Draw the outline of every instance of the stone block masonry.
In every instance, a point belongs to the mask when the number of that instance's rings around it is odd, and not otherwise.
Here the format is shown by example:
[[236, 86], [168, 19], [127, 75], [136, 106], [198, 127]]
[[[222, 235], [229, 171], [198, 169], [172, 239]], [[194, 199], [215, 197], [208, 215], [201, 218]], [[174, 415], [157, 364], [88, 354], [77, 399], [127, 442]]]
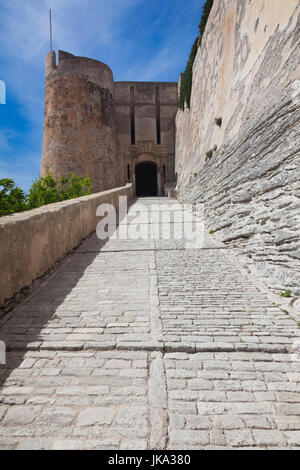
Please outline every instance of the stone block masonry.
[[[239, 250], [241, 262], [254, 274], [279, 293], [289, 289], [297, 297], [300, 293], [299, 250], [300, 204], [299, 200], [300, 160], [300, 93], [299, 44], [300, 13], [298, 0], [283, 2], [279, 0], [242, 2], [215, 0], [201, 45], [194, 64], [191, 109], [178, 113], [176, 121], [176, 171], [178, 175], [178, 198], [186, 202], [204, 201], [207, 231], [213, 230], [218, 239]], [[216, 123], [216, 118], [221, 118], [220, 127]]]
[[41, 176], [45, 176], [48, 171], [57, 179], [74, 173], [78, 176], [86, 176], [91, 179], [93, 191], [97, 192], [117, 187], [123, 184], [119, 169], [120, 165], [117, 159], [117, 152], [116, 129], [114, 118], [113, 96], [114, 90], [113, 74], [108, 66], [98, 61], [77, 57], [59, 50], [59, 58], [58, 65], [56, 65], [56, 52], [50, 52], [46, 59], [45, 110], [43, 145], [43, 155], [41, 169]]
[[[191, 109], [177, 114], [176, 171], [178, 175], [178, 197], [185, 202], [205, 202], [206, 232], [202, 246], [197, 248], [186, 240], [111, 238], [104, 243], [92, 235], [82, 243], [39, 289], [0, 320], [0, 340], [7, 346], [6, 364], [0, 365], [0, 449], [300, 449], [300, 331], [292, 305], [287, 309], [284, 299], [271, 293], [249, 273], [250, 269], [278, 289], [289, 288], [298, 295], [299, 196], [299, 2], [275, 0], [215, 0], [195, 64]], [[47, 57], [46, 128], [44, 154], [60, 171], [66, 163], [82, 172], [97, 155], [98, 143], [113, 167], [126, 164], [128, 178], [135, 184], [136, 167], [150, 161], [156, 165], [157, 186], [172, 173], [173, 119], [177, 84], [118, 83], [113, 92], [111, 70], [103, 64], [63, 53], [57, 68], [53, 53]], [[94, 230], [96, 205], [132, 191], [130, 186], [3, 219], [3, 234], [7, 237], [1, 255], [10, 277], [3, 277], [4, 292], [10, 292], [11, 286], [41, 271]], [[140, 222], [150, 233], [161, 233], [159, 220], [146, 218], [150, 205], [158, 203], [162, 221], [166, 219], [166, 199], [141, 197], [129, 210], [134, 219], [142, 207]], [[111, 96], [116, 96], [117, 124], [120, 140], [118, 149], [109, 146], [115, 130], [111, 118]], [[87, 101], [87, 107], [77, 110], [72, 103], [74, 90]], [[101, 142], [89, 137], [89, 129], [96, 130], [101, 122]], [[92, 170], [95, 184], [101, 183], [101, 167]], [[71, 99], [70, 114], [64, 112], [64, 93]], [[55, 97], [51, 95], [53, 82], [63, 93]], [[91, 126], [81, 125], [87, 115]], [[56, 141], [55, 136], [62, 128], [64, 133]], [[84, 145], [90, 152], [85, 162]], [[27, 242], [25, 255], [22, 247], [23, 239]], [[131, 225], [129, 216], [122, 225]], [[220, 240], [209, 234], [212, 229]], [[238, 258], [246, 261], [246, 270]]]
[[[300, 383], [299, 363], [292, 347], [299, 336], [296, 321], [281, 310], [280, 301], [276, 305], [267, 293], [259, 290], [245, 272], [238, 268], [231, 249], [221, 244], [216, 244], [206, 235], [202, 249], [187, 248], [184, 241], [112, 239], [103, 244], [93, 235], [82, 243], [44, 286], [0, 321], [0, 339], [7, 344], [7, 363], [0, 366], [0, 449], [187, 449], [300, 449], [299, 387]], [[165, 203], [165, 199], [140, 199], [130, 207], [130, 212], [156, 204]]]
[[63, 51], [59, 51], [57, 64], [54, 50], [46, 56], [45, 111], [41, 176], [45, 176], [49, 170], [57, 179], [74, 173], [78, 176], [86, 176], [90, 178], [94, 192], [106, 190], [132, 182], [135, 193], [136, 166], [144, 162], [152, 162], [155, 166], [158, 195], [164, 195], [164, 184], [174, 182], [175, 142], [175, 118], [177, 110], [177, 82], [115, 82], [110, 68], [105, 64], [97, 60], [76, 56]]
[[132, 194], [132, 184], [124, 187], [87, 196], [44, 206], [40, 208], [17, 214], [1, 217], [0, 222], [0, 306], [23, 288], [31, 285], [32, 281], [44, 274], [54, 266], [56, 262], [64, 257], [84, 239], [96, 230], [97, 221], [96, 210], [100, 204], [109, 203], [118, 208], [119, 196], [127, 196], [130, 201]]

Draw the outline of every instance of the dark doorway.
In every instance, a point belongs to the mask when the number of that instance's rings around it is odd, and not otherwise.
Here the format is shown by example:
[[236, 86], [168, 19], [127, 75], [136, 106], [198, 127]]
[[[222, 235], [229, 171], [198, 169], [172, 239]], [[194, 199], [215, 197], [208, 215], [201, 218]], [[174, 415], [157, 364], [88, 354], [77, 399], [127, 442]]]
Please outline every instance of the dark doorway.
[[135, 166], [136, 188], [136, 196], [157, 196], [158, 189], [157, 184], [157, 165], [152, 162], [144, 162], [139, 164]]

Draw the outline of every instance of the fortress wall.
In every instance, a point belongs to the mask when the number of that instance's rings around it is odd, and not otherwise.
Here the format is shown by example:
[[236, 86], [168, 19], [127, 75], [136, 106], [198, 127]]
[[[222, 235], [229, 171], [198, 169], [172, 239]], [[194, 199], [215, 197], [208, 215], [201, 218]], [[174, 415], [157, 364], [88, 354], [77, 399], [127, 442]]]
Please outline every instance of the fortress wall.
[[71, 54], [64, 51], [59, 51], [59, 63], [58, 67], [59, 71], [67, 73], [67, 72], [81, 74], [83, 73], [90, 81], [102, 88], [108, 89], [113, 96], [114, 90], [114, 83], [113, 74], [110, 68], [105, 64], [97, 60], [92, 59], [88, 58], [75, 56]]
[[117, 153], [117, 144], [113, 102], [114, 84], [112, 73], [108, 66], [98, 61], [73, 56], [60, 50], [58, 66], [55, 65], [55, 53], [51, 52], [46, 58], [45, 112], [43, 150], [41, 176], [45, 175], [48, 169], [55, 177], [69, 176], [73, 172], [80, 176], [87, 176], [91, 178], [93, 191], [97, 192], [119, 186], [121, 181], [119, 163]]
[[[213, 229], [217, 238], [235, 247], [243, 263], [270, 286], [277, 289], [289, 289], [300, 295], [299, 261], [300, 253], [299, 231], [300, 197], [299, 167], [300, 163], [300, 66], [300, 8], [298, 0], [215, 0], [193, 70], [193, 84], [190, 110], [179, 111], [176, 118], [176, 171], [178, 175], [178, 198], [183, 201], [204, 201], [207, 230]], [[206, 161], [206, 151], [218, 147], [210, 159]], [[214, 122], [217, 117], [222, 117], [222, 126], [218, 127]]]
[[[168, 147], [170, 173], [174, 175], [175, 143], [175, 131], [174, 122], [177, 111], [177, 83], [151, 82], [115, 82], [115, 108], [120, 158], [124, 158], [126, 147], [131, 144], [131, 102], [132, 98], [134, 102], [135, 143], [148, 141], [157, 144], [156, 110], [157, 88], [159, 89], [160, 124], [161, 144]], [[132, 87], [134, 91], [134, 97], [131, 92]]]
[[130, 201], [132, 194], [132, 184], [127, 186], [70, 200], [48, 205], [37, 209], [0, 218], [0, 263], [1, 267], [0, 278], [0, 306], [23, 288], [31, 285], [32, 281], [43, 275], [54, 266], [57, 261], [61, 259], [94, 231], [99, 220], [96, 216], [96, 210], [99, 205], [106, 203], [113, 204], [117, 210], [118, 206], [119, 196], [127, 196]]
[[178, 84], [171, 84], [173, 85], [162, 86], [160, 92], [160, 103], [161, 137], [161, 141], [162, 145], [166, 145], [169, 149], [169, 158], [170, 178], [170, 182], [173, 182], [175, 179], [175, 130], [174, 121], [177, 113], [178, 107], [177, 105], [178, 101]]
[[156, 142], [156, 119], [155, 96], [155, 86], [139, 85], [134, 87], [135, 93], [135, 126], [136, 142], [145, 141], [149, 141]]

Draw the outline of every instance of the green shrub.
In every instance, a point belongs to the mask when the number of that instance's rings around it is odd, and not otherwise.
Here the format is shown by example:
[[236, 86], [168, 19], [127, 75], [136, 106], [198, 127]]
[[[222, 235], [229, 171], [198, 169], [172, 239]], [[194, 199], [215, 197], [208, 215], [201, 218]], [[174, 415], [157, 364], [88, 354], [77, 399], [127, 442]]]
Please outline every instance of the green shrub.
[[201, 45], [203, 34], [204, 34], [207, 22], [212, 8], [214, 0], [206, 0], [206, 1], [203, 8], [201, 20], [199, 26], [199, 45]]
[[49, 172], [46, 177], [37, 179], [33, 182], [27, 195], [23, 190], [15, 186], [13, 179], [0, 179], [0, 217], [6, 215], [36, 208], [45, 205], [87, 195], [91, 193], [91, 183], [89, 178], [85, 177], [79, 177], [73, 174], [69, 177], [63, 177], [57, 182]]
[[184, 111], [185, 105], [190, 109], [190, 103], [192, 87], [192, 71], [195, 58], [197, 53], [198, 47], [198, 36], [194, 42], [191, 51], [184, 73], [182, 74], [181, 81], [179, 101], [179, 108]]
[[291, 292], [290, 290], [286, 290], [286, 291], [281, 293], [280, 296], [284, 298], [290, 298], [291, 296]]
[[15, 182], [12, 179], [6, 178], [0, 180], [0, 217], [6, 215], [13, 213], [18, 212], [25, 210], [26, 206], [26, 197], [24, 191], [20, 188], [15, 186]]
[[52, 203], [70, 199], [90, 194], [91, 184], [89, 178], [83, 177], [78, 177], [73, 174], [68, 178], [63, 176], [58, 183], [49, 172], [46, 177], [34, 181], [29, 191], [27, 205], [29, 210], [35, 208]]
[[47, 176], [43, 178], [40, 178], [34, 181], [31, 186], [29, 192], [27, 199], [27, 208], [30, 209], [36, 208], [45, 205], [56, 202], [61, 200], [60, 198], [59, 191], [57, 187], [57, 184], [53, 177], [48, 173]]
[[63, 200], [75, 198], [87, 195], [91, 193], [91, 185], [90, 178], [86, 177], [78, 177], [74, 174], [73, 174], [68, 178], [65, 177], [61, 178], [60, 183], [61, 194], [63, 198]]
[[211, 9], [213, 5], [213, 0], [207, 0], [203, 8], [201, 19], [199, 27], [199, 35], [195, 40], [192, 47], [185, 71], [182, 75], [181, 79], [180, 92], [179, 96], [178, 107], [182, 110], [184, 110], [186, 105], [190, 109], [190, 103], [192, 88], [192, 76], [193, 66], [199, 46], [201, 45], [202, 37], [204, 33]]
[[206, 161], [211, 159], [213, 155], [213, 151], [212, 149], [207, 152], [206, 153], [206, 159], [205, 159]]

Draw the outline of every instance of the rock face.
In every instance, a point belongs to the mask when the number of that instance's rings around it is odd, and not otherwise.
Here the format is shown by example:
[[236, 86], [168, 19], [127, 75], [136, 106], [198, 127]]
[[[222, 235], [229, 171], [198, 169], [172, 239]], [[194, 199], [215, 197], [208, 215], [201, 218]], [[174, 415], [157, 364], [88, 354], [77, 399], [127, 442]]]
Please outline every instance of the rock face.
[[179, 111], [176, 120], [176, 170], [178, 177], [177, 193], [180, 200], [187, 202], [204, 201], [207, 230], [214, 230], [218, 239], [237, 248], [241, 258], [253, 273], [264, 279], [269, 286], [276, 289], [289, 289], [295, 294], [300, 295], [299, 259], [300, 255], [299, 229], [300, 225], [300, 128], [300, 70], [299, 66], [300, 10], [298, 1], [282, 2], [278, 0], [258, 1], [215, 0], [201, 45], [196, 58], [193, 71], [193, 86], [190, 110]]

